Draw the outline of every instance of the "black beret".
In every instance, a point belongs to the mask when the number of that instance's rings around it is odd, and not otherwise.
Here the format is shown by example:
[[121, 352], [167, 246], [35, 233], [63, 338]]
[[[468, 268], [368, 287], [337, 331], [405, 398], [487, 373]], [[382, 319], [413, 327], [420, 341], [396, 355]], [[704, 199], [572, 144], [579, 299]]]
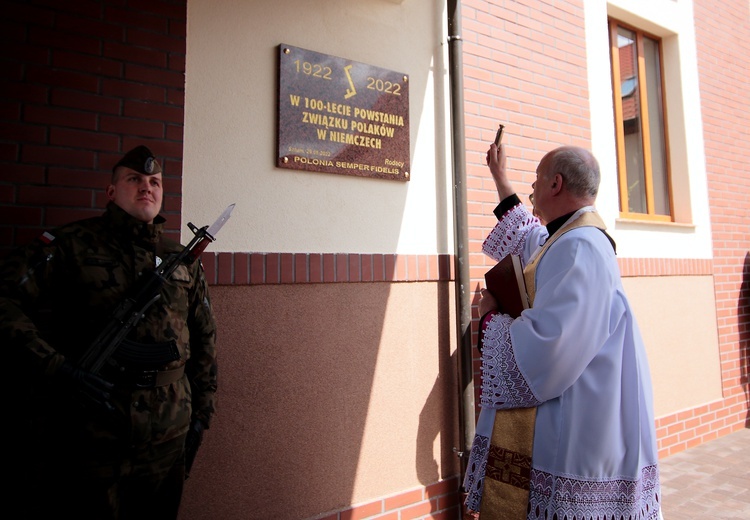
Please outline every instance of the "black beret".
[[151, 175], [162, 172], [161, 166], [152, 153], [146, 146], [141, 145], [134, 148], [128, 152], [117, 162], [113, 168], [113, 174], [117, 167], [124, 166], [145, 175]]

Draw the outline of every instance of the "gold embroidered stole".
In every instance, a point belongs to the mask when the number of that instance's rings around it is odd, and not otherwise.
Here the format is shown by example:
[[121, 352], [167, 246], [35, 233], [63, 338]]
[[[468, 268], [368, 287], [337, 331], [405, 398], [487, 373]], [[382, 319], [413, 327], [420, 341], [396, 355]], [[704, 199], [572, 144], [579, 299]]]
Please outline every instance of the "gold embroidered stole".
[[[526, 520], [529, 500], [531, 469], [536, 407], [530, 408], [504, 409], [496, 411], [486, 467], [480, 512], [480, 520]], [[600, 216], [595, 212], [587, 211], [571, 222], [567, 223], [545, 242], [538, 254], [524, 269], [524, 275], [530, 307], [533, 307], [535, 292], [535, 273], [537, 265], [550, 246], [566, 232], [580, 227], [591, 226], [604, 230], [606, 227]]]

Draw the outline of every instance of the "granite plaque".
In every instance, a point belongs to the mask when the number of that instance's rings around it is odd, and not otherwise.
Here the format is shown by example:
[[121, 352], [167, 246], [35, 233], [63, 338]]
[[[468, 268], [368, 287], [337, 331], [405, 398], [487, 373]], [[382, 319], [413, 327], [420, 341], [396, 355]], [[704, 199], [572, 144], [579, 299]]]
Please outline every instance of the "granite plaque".
[[284, 168], [407, 181], [410, 177], [410, 152], [408, 75], [361, 63], [287, 45], [279, 45], [278, 143], [277, 166]]

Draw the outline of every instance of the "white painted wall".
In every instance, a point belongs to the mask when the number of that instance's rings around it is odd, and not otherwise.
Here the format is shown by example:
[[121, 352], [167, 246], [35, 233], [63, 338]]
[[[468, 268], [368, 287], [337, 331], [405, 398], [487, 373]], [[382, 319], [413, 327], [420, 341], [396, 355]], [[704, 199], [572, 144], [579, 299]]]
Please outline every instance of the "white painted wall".
[[[198, 224], [211, 223], [229, 203], [237, 203], [233, 215], [209, 250], [226, 251], [436, 254], [453, 252], [452, 195], [446, 34], [444, 4], [429, 2], [398, 2], [383, 0], [220, 0], [191, 0], [188, 6], [183, 193], [183, 219]], [[276, 168], [277, 86], [277, 46], [282, 43], [409, 74], [411, 181], [405, 182]], [[193, 235], [185, 227], [183, 241]]]

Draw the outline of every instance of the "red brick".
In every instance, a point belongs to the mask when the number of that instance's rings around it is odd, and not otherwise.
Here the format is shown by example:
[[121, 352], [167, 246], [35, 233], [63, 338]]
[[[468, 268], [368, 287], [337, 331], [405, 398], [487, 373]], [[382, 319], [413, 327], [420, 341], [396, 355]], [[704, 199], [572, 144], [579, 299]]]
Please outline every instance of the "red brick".
[[[55, 24], [58, 29], [64, 33], [83, 33], [101, 40], [111, 40], [122, 41], [124, 37], [124, 32], [122, 27], [110, 22], [94, 19], [90, 17], [77, 16], [63, 13], [58, 13]], [[63, 5], [70, 6], [76, 4], [76, 2], [69, 2]], [[87, 7], [83, 14], [91, 14]]]
[[102, 80], [102, 95], [117, 97], [125, 99], [136, 99], [145, 102], [152, 102], [161, 103], [166, 101], [166, 88], [161, 85], [146, 85], [139, 83], [111, 78], [106, 78]]
[[157, 4], [149, 1], [148, 6], [142, 2], [139, 10], [134, 10], [130, 5], [128, 9], [124, 9], [118, 6], [109, 6], [105, 7], [105, 19], [112, 20], [125, 27], [130, 26], [136, 26], [143, 30], [148, 30], [158, 32], [163, 32], [167, 30], [168, 20], [161, 16], [154, 16], [145, 9]]
[[172, 71], [165, 69], [152, 68], [139, 65], [127, 64], [125, 71], [125, 80], [154, 84], [173, 88], [184, 89], [185, 77], [182, 71]]
[[405, 508], [400, 511], [400, 516], [401, 520], [411, 520], [424, 517], [436, 511], [436, 502], [432, 501], [424, 501], [413, 506]]
[[294, 278], [293, 278], [296, 283], [305, 283], [310, 281], [310, 277], [308, 273], [308, 256], [303, 253], [294, 254]]
[[385, 281], [394, 281], [396, 278], [396, 259], [395, 255], [389, 254], [383, 256], [384, 263]]
[[75, 110], [66, 109], [47, 106], [40, 106], [28, 105], [24, 112], [24, 121], [32, 123], [40, 123], [53, 126], [58, 126], [94, 130], [96, 129], [96, 115]]
[[396, 496], [385, 499], [385, 510], [389, 510], [396, 509], [415, 504], [423, 500], [423, 489], [417, 489], [415, 490], [411, 490]]
[[380, 501], [370, 503], [356, 506], [349, 510], [343, 511], [340, 514], [340, 520], [361, 520], [383, 512], [382, 505]]
[[78, 209], [54, 207], [51, 207], [46, 209], [45, 221], [44, 223], [48, 226], [59, 226], [71, 222], [92, 217], [98, 216], [102, 214], [102, 208], [82, 209]]
[[166, 124], [166, 132], [165, 136], [167, 140], [182, 142], [184, 135], [184, 128], [182, 125], [172, 124]]
[[46, 66], [28, 66], [26, 74], [26, 81], [30, 83], [54, 86], [59, 86], [63, 85], [67, 88], [82, 90], [88, 92], [97, 92], [99, 84], [98, 77], [83, 73], [56, 69]]
[[108, 97], [82, 92], [72, 91], [57, 89], [53, 89], [51, 96], [51, 105], [56, 106], [75, 109], [90, 112], [95, 112], [99, 114], [119, 114], [121, 102], [118, 98]]
[[321, 254], [317, 253], [310, 253], [309, 256], [309, 282], [316, 283], [324, 281], [323, 278], [323, 258]]
[[4, 224], [9, 224], [16, 226], [29, 224], [37, 226], [42, 225], [42, 209], [38, 207], [31, 208], [27, 207], [11, 206], [0, 206], [0, 221]]
[[326, 253], [323, 256], [323, 282], [332, 282], [336, 281], [336, 257], [334, 254]]
[[200, 258], [203, 267], [206, 280], [208, 284], [215, 285], [217, 281], [216, 268], [216, 257], [215, 253], [209, 252], [203, 252]]
[[12, 81], [6, 76], [4, 80], [0, 82], [0, 91], [4, 99], [20, 101], [37, 104], [43, 104], [47, 102], [49, 90], [49, 86], [33, 85], [26, 82]]
[[252, 253], [250, 257], [250, 284], [261, 284], [265, 283], [265, 259], [263, 254], [259, 253]]
[[54, 12], [48, 9], [29, 5], [28, 3], [20, 2], [14, 3], [12, 13], [7, 13], [12, 16], [12, 18], [20, 23], [32, 23], [35, 25], [43, 27], [52, 27], [54, 24], [55, 16]]
[[426, 487], [425, 496], [428, 498], [432, 498], [437, 496], [455, 492], [458, 490], [458, 486], [459, 484], [457, 478], [450, 478], [430, 485]]
[[182, 107], [172, 107], [161, 104], [145, 103], [128, 100], [124, 100], [123, 115], [127, 117], [140, 118], [147, 120], [155, 120], [164, 122], [179, 123], [183, 123], [184, 114]]
[[123, 65], [121, 62], [99, 56], [95, 56], [73, 52], [54, 50], [52, 63], [55, 68], [73, 70], [89, 73], [95, 70], [98, 76], [119, 78], [123, 77]]
[[373, 281], [373, 254], [362, 254], [361, 257], [361, 278], [363, 282], [369, 282]]
[[33, 44], [54, 49], [64, 49], [92, 55], [98, 53], [100, 44], [98, 39], [84, 35], [72, 34], [40, 27], [36, 27], [32, 25], [29, 29], [28, 41]]
[[266, 267], [265, 274], [265, 282], [271, 284], [276, 284], [280, 283], [280, 253], [267, 253], [265, 256]]
[[131, 28], [128, 32], [128, 43], [137, 47], [156, 49], [174, 53], [184, 53], [186, 49], [184, 38], [174, 37], [170, 36], [165, 33], [154, 32], [150, 31], [143, 31], [136, 28]]
[[280, 253], [280, 283], [294, 283], [294, 257], [292, 253]]
[[82, 143], [86, 143], [88, 148], [96, 150], [111, 150], [116, 148], [118, 144], [118, 138], [111, 134], [106, 134], [99, 132], [88, 131], [73, 129], [53, 127], [49, 132], [49, 144], [53, 146], [70, 147], [79, 147]]
[[46, 141], [47, 133], [45, 126], [38, 124], [29, 124], [8, 122], [4, 122], [0, 127], [0, 139], [5, 139], [28, 143], [42, 144]]
[[[100, 120], [100, 131], [115, 134], [122, 134], [134, 136], [140, 136], [157, 139], [157, 138], [170, 137], [165, 135], [165, 124], [160, 121], [146, 121], [141, 119], [107, 116], [102, 116]], [[183, 136], [180, 134], [179, 139]]]
[[380, 254], [373, 254], [373, 281], [378, 282], [385, 280], [385, 260], [384, 255]]
[[349, 273], [348, 280], [352, 282], [362, 282], [361, 255], [353, 253], [348, 254], [348, 271]]
[[155, 52], [151, 49], [136, 47], [130, 44], [126, 44], [118, 42], [104, 42], [104, 46], [103, 53], [106, 58], [123, 61], [139, 63], [145, 65], [158, 68], [166, 68], [168, 63], [168, 56], [161, 52]]
[[249, 253], [233, 253], [234, 268], [234, 276], [233, 285], [245, 285], [249, 284]]
[[348, 269], [348, 254], [338, 253], [335, 256], [335, 280], [338, 282], [346, 282], [350, 281]]
[[62, 189], [58, 187], [27, 185], [21, 185], [18, 191], [18, 202], [23, 205], [53, 206], [52, 205], [75, 207], [91, 207], [93, 197], [91, 189]]

